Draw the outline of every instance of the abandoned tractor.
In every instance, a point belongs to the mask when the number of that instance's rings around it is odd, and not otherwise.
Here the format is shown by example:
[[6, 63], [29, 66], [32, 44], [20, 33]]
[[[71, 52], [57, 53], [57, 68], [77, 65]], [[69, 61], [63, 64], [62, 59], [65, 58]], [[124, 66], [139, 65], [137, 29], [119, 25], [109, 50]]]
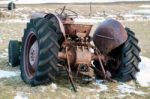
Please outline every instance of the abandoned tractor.
[[64, 8], [62, 9], [56, 10], [56, 15], [51, 13], [49, 14], [34, 14], [31, 19], [26, 28], [21, 42], [14, 40], [9, 42], [9, 63], [13, 66], [20, 65], [21, 77], [25, 83], [29, 84], [33, 86], [41, 84], [45, 84], [55, 80], [62, 70], [66, 70], [70, 81], [74, 88], [73, 79], [77, 77], [98, 78], [105, 79], [111, 81], [121, 81], [125, 82], [133, 79], [136, 80], [135, 74], [139, 71], [138, 65], [141, 60], [139, 56], [140, 50], [138, 46], [138, 41], [136, 37], [135, 38], [135, 33], [128, 28], [124, 27], [121, 23], [113, 19], [108, 19], [103, 22], [99, 25], [95, 31], [91, 31], [92, 25], [82, 24], [78, 24], [74, 22], [74, 18], [79, 16], [76, 13], [70, 10]]

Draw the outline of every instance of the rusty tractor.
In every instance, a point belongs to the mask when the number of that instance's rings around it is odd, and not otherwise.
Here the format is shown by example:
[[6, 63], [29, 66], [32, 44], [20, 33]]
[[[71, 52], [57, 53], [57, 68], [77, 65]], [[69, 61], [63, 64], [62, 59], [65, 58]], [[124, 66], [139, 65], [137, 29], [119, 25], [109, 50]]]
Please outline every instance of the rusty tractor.
[[[24, 29], [24, 34], [21, 41], [13, 40], [9, 42], [9, 63], [13, 66], [20, 65], [21, 77], [25, 83], [29, 84], [33, 86], [50, 83], [56, 79], [58, 75], [61, 75], [61, 70], [65, 70], [75, 91], [76, 89], [73, 80], [78, 77], [87, 78], [101, 78], [110, 81], [120, 81], [125, 82], [131, 80], [136, 80], [135, 74], [139, 71], [138, 65], [141, 60], [139, 56], [140, 50], [138, 46], [138, 41], [136, 37], [135, 38], [135, 33], [128, 28], [123, 26], [121, 23], [116, 20], [112, 19], [108, 19], [101, 23], [94, 32], [91, 31], [92, 25], [88, 24], [78, 24], [74, 22], [74, 18], [79, 16], [78, 14], [64, 7], [65, 8], [56, 10], [56, 14], [48, 13], [50, 14], [40, 14], [42, 13], [33, 14], [30, 21], [27, 25], [26, 29]], [[88, 35], [92, 32], [92, 36]]]

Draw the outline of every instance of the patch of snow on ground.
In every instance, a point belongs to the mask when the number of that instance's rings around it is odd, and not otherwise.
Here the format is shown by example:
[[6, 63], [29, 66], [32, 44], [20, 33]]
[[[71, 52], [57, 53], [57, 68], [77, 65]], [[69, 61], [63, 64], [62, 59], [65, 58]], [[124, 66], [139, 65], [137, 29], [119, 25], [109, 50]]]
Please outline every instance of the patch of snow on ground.
[[5, 51], [6, 52], [0, 53], [0, 58], [7, 58], [8, 56], [8, 50], [6, 48]]
[[58, 89], [57, 85], [54, 83], [53, 83], [50, 85], [52, 89], [51, 91], [54, 92]]
[[138, 14], [150, 14], [150, 9], [141, 9], [133, 11], [133, 13]]
[[1, 54], [0, 57], [1, 58], [5, 58], [7, 57]]
[[115, 97], [117, 98], [125, 98], [127, 96], [124, 94], [119, 94], [119, 95]]
[[118, 85], [118, 90], [122, 93], [130, 93], [128, 94], [132, 93], [140, 95], [142, 95], [147, 94], [141, 91], [136, 91], [135, 87], [128, 85], [124, 83], [120, 84], [122, 85]]
[[99, 86], [100, 89], [96, 91], [100, 92], [103, 91], [107, 91], [108, 89], [107, 85], [103, 84], [102, 85], [103, 80], [96, 80], [96, 83], [95, 84]]
[[150, 8], [150, 5], [142, 5], [138, 7], [145, 8]]
[[141, 60], [142, 60], [140, 64], [139, 65], [140, 71], [141, 72], [137, 73], [136, 78], [137, 76], [137, 80], [141, 86], [145, 87], [149, 87], [150, 85], [150, 59], [146, 57], [141, 56]]
[[108, 89], [107, 85], [101, 84], [99, 84], [100, 90], [103, 91], [107, 91]]
[[119, 85], [118, 88], [119, 89], [121, 93], [129, 93], [133, 92], [135, 88], [132, 86], [130, 86], [126, 84], [121, 84], [123, 85]]
[[8, 49], [5, 49], [5, 52], [4, 52], [0, 54], [0, 58], [4, 58], [8, 57]]
[[17, 72], [9, 71], [0, 70], [0, 78], [7, 78], [19, 75]]
[[20, 92], [18, 93], [17, 94], [14, 98], [15, 99], [27, 99], [29, 98], [22, 93]]
[[53, 83], [51, 85], [52, 89], [56, 90], [57, 89], [57, 85]]

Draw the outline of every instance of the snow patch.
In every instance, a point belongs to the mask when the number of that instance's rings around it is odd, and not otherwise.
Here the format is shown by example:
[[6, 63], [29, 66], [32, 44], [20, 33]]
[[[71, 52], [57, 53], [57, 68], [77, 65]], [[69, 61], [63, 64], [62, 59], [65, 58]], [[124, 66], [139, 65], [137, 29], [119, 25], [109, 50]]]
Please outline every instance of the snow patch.
[[5, 53], [4, 51], [1, 55], [0, 53], [0, 58], [4, 58], [8, 57], [8, 49], [5, 49]]
[[0, 56], [0, 58], [6, 58], [8, 55], [8, 53], [2, 53]]
[[105, 91], [109, 90], [108, 89], [107, 85], [103, 84], [102, 85], [103, 80], [96, 80], [95, 86], [96, 85], [98, 85], [100, 89], [98, 90], [96, 91], [98, 92]]
[[141, 9], [133, 11], [133, 13], [138, 14], [148, 14], [149, 16], [150, 12], [150, 9]]
[[119, 94], [119, 95], [115, 97], [117, 98], [125, 98], [127, 96], [124, 94]]
[[107, 91], [108, 89], [107, 85], [101, 84], [99, 84], [100, 90], [103, 91]]
[[2, 55], [0, 55], [0, 58], [6, 58], [6, 56]]
[[150, 8], [150, 5], [141, 5], [138, 7], [145, 8]]
[[138, 74], [137, 72], [136, 78], [137, 76], [137, 80], [141, 86], [145, 87], [149, 87], [150, 85], [150, 59], [146, 57], [141, 56], [141, 63], [139, 65], [140, 72]]
[[130, 93], [128, 94], [132, 93], [140, 95], [142, 95], [147, 94], [141, 91], [136, 91], [135, 87], [128, 85], [124, 83], [120, 84], [122, 85], [117, 86], [118, 90], [122, 93]]
[[0, 78], [7, 78], [15, 76], [19, 75], [18, 74], [17, 72], [9, 71], [0, 70]]
[[14, 98], [15, 99], [28, 99], [28, 97], [24, 95], [25, 94], [20, 92], [18, 93], [17, 94]]
[[56, 84], [54, 83], [53, 83], [50, 85], [53, 91], [57, 90], [58, 88]]

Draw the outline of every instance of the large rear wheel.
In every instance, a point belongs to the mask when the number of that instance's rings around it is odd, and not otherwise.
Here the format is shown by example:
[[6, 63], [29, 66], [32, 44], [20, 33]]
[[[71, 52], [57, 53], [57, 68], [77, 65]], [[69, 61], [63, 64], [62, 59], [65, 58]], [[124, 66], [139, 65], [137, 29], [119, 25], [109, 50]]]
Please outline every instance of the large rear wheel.
[[60, 46], [58, 43], [59, 39], [59, 38], [55, 30], [58, 27], [55, 27], [51, 21], [46, 19], [47, 18], [38, 18], [36, 19], [32, 19], [31, 18], [30, 23], [27, 24], [27, 27], [24, 32], [22, 49], [21, 58], [21, 65], [20, 70], [21, 68], [21, 76], [24, 81], [29, 84], [33, 86], [41, 84], [45, 84], [55, 80], [55, 76], [57, 75], [58, 71], [57, 63], [58, 61], [58, 53]]
[[[139, 56], [140, 51], [141, 51], [138, 45], [138, 41], [136, 37], [135, 38], [135, 33], [128, 28], [125, 28], [126, 32], [127, 30], [128, 38], [125, 43], [122, 44], [122, 45], [115, 49], [111, 51], [108, 55], [110, 58], [111, 56], [111, 60], [108, 61], [105, 67], [105, 69], [109, 70], [109, 71], [111, 74], [112, 78], [117, 80], [118, 81], [124, 82], [132, 80], [136, 80], [136, 76], [135, 78], [136, 73], [140, 71], [138, 67], [138, 65], [141, 60]], [[95, 61], [94, 64], [98, 69], [99, 66], [99, 62], [97, 61]]]
[[[110, 54], [111, 57], [115, 58], [117, 62], [115, 63], [119, 66], [116, 66], [116, 68], [113, 68], [109, 67], [111, 74], [112, 72], [112, 77], [117, 80], [120, 81], [124, 82], [132, 80], [136, 80], [136, 76], [135, 78], [136, 73], [140, 71], [138, 67], [138, 65], [141, 60], [139, 56], [139, 54], [141, 50], [138, 45], [138, 40], [135, 36], [135, 33], [128, 28], [125, 28], [125, 30], [126, 30], [128, 34], [128, 38], [126, 42], [122, 45], [116, 49], [113, 50]], [[111, 62], [106, 65], [110, 66]]]

